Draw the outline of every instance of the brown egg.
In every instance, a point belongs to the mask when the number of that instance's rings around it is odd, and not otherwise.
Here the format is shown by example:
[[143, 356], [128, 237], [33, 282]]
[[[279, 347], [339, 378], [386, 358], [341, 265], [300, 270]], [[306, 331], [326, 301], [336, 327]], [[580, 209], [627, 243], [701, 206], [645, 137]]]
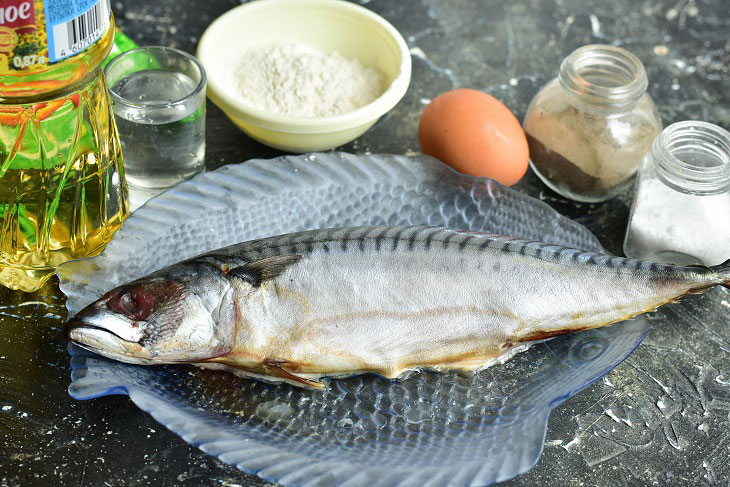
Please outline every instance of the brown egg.
[[458, 89], [443, 93], [434, 98], [424, 110], [419, 123], [418, 134], [421, 147], [423, 152], [439, 159], [460, 172], [476, 176], [492, 178], [503, 184], [510, 186], [516, 183], [524, 176], [528, 165], [529, 151], [525, 135], [519, 122], [507, 107], [497, 99], [483, 92], [471, 89]]

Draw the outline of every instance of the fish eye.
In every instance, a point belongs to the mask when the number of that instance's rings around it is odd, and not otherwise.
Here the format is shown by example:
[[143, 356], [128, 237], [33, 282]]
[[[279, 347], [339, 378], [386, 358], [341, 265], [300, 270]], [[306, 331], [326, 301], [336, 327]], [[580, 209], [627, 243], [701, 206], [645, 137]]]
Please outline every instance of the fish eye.
[[106, 305], [109, 310], [122, 314], [128, 318], [136, 321], [145, 319], [151, 314], [154, 309], [156, 302], [155, 296], [143, 288], [132, 288], [119, 293], [113, 296], [107, 301]]

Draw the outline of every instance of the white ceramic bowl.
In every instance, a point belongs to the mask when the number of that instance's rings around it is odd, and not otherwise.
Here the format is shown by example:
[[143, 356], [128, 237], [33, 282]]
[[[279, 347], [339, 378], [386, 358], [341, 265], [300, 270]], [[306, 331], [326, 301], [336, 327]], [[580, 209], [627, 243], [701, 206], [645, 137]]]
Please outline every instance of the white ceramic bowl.
[[[394, 107], [406, 92], [411, 77], [411, 59], [405, 40], [390, 23], [366, 8], [340, 0], [258, 0], [232, 9], [213, 22], [204, 33], [200, 41], [197, 54], [208, 74], [208, 95], [242, 131], [264, 144], [281, 150], [300, 152], [327, 150], [349, 142], [366, 131], [384, 114]], [[372, 102], [353, 111], [334, 116], [306, 118], [273, 114], [245, 104], [235, 92], [234, 72], [243, 54], [251, 49], [262, 48], [274, 42], [301, 42], [326, 53], [336, 51], [347, 59], [355, 58], [365, 66], [377, 69], [385, 76], [387, 90]]]

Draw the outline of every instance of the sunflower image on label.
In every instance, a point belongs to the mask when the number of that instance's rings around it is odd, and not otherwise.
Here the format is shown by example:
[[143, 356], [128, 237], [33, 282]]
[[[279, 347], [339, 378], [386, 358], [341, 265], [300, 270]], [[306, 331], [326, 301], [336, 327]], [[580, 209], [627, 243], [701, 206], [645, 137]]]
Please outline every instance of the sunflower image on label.
[[109, 0], [0, 0], [0, 73], [26, 70], [40, 67], [57, 62], [81, 52], [97, 41], [109, 26], [110, 18]]
[[46, 43], [46, 35], [44, 27], [44, 17], [41, 4], [41, 12], [36, 11], [36, 6], [32, 0], [0, 0], [0, 72], [7, 72], [11, 70], [21, 70], [37, 64], [45, 65], [48, 61]]

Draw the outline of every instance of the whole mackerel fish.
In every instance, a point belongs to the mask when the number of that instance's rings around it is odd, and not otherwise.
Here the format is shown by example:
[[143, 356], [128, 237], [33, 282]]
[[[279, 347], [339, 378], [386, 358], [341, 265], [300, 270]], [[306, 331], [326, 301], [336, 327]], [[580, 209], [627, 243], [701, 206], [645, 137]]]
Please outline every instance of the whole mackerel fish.
[[508, 237], [427, 227], [383, 226], [309, 231], [241, 243], [181, 262], [110, 291], [70, 320], [68, 338], [86, 349], [114, 359], [135, 364], [191, 363], [205, 367], [227, 369], [241, 375], [307, 387], [323, 388], [320, 378], [373, 372], [392, 379], [412, 369], [472, 369], [484, 367], [525, 343], [614, 323], [657, 308], [686, 294], [699, 292], [716, 285], [730, 286], [730, 261], [715, 267], [679, 267], [629, 259]]

